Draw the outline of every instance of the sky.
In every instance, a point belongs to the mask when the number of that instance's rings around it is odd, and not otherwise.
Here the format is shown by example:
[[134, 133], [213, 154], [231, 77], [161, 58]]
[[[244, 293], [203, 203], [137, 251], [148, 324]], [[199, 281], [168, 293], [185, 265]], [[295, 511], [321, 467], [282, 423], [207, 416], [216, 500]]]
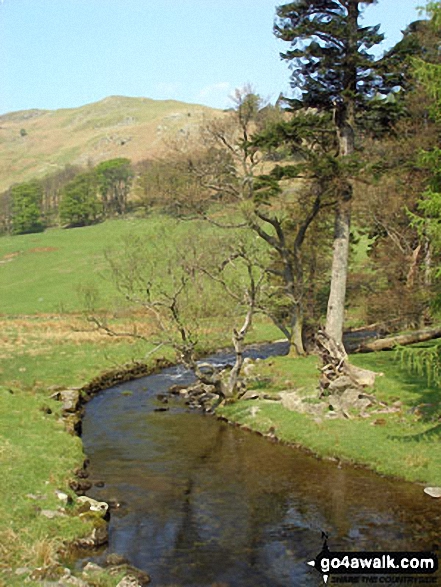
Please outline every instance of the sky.
[[[288, 65], [278, 55], [289, 46], [274, 37], [272, 30], [276, 6], [285, 2], [274, 0], [0, 0], [0, 114], [33, 108], [46, 109], [71, 108], [98, 101], [111, 95], [177, 100], [220, 108], [230, 107], [233, 90], [249, 83], [263, 98], [274, 102], [281, 92], [290, 96]], [[417, 9], [425, 0], [379, 0], [378, 4], [365, 10], [363, 24], [381, 24], [381, 31], [387, 36], [382, 48], [386, 50], [401, 38], [401, 31], [411, 22], [420, 17]]]

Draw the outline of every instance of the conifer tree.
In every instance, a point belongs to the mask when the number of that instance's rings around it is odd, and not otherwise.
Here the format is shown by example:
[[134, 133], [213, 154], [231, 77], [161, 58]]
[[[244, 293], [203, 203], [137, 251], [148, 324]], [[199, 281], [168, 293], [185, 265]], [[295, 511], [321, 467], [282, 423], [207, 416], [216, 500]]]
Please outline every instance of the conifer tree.
[[[362, 8], [366, 5], [373, 4], [377, 0], [297, 0], [277, 7], [276, 36], [290, 44], [290, 49], [280, 55], [291, 64], [291, 85], [294, 90], [294, 98], [289, 101], [293, 109], [312, 108], [319, 112], [332, 112], [338, 147], [337, 159], [341, 168], [356, 151], [356, 121], [366, 110], [370, 100], [378, 95], [387, 93], [391, 89], [385, 87], [385, 80], [376, 67], [376, 63], [369, 50], [384, 39], [378, 27], [362, 27], [359, 21]], [[335, 218], [334, 250], [331, 277], [331, 286], [327, 311], [326, 332], [337, 342], [341, 343], [343, 331], [352, 199], [352, 187], [350, 179], [340, 182]]]

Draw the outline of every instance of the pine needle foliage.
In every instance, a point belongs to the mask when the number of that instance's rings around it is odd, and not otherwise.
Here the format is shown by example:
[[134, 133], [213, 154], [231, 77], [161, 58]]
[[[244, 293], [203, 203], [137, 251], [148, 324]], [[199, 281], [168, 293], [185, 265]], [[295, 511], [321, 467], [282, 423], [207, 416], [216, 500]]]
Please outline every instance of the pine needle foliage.
[[396, 357], [400, 364], [400, 366], [408, 371], [426, 379], [428, 385], [441, 386], [441, 342], [434, 345], [435, 346], [418, 348], [412, 347], [407, 347], [399, 345], [395, 348]]

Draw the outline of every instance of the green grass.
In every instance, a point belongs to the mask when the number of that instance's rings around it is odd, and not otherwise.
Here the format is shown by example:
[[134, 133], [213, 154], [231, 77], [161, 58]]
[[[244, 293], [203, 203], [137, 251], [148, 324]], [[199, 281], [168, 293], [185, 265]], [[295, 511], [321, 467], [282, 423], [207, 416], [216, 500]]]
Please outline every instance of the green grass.
[[[194, 224], [179, 222], [167, 217], [152, 216], [146, 219], [108, 222], [91, 227], [67, 230], [55, 229], [39, 234], [0, 238], [0, 245], [0, 358], [0, 464], [7, 467], [0, 481], [8, 498], [0, 506], [0, 584], [3, 577], [6, 585], [20, 586], [27, 575], [15, 576], [15, 567], [25, 567], [31, 570], [39, 566], [50, 566], [59, 558], [57, 553], [62, 543], [88, 533], [91, 528], [75, 517], [48, 519], [40, 515], [37, 508], [56, 509], [55, 489], [65, 490], [75, 468], [81, 464], [83, 457], [80, 440], [67, 435], [59, 420], [60, 405], [50, 397], [56, 387], [82, 386], [101, 373], [134, 360], [145, 360], [154, 344], [124, 338], [120, 339], [85, 331], [88, 326], [81, 316], [82, 300], [77, 294], [78, 289], [90, 287], [98, 290], [100, 307], [112, 307], [116, 292], [111, 282], [103, 277], [107, 267], [103, 251], [110, 248], [118, 251], [124, 238], [146, 237], [144, 244], [147, 257], [154, 255], [159, 274], [166, 273], [164, 241], [172, 248], [185, 241]], [[206, 352], [231, 344], [231, 326], [235, 316], [215, 315], [201, 319], [199, 351]], [[248, 342], [257, 342], [281, 337], [276, 329], [265, 320], [256, 320]], [[150, 324], [141, 315], [129, 313], [116, 319], [118, 326], [126, 329], [132, 318], [148, 335]], [[206, 223], [199, 225], [199, 231], [209, 243], [216, 230]], [[161, 348], [161, 355], [173, 360], [174, 354], [171, 349]], [[44, 496], [41, 502], [30, 499], [29, 494]], [[114, 585], [103, 578], [99, 585]], [[153, 355], [146, 361], [152, 361], [159, 355]], [[207, 301], [204, 297], [204, 312]]]
[[[116, 292], [111, 282], [105, 278], [107, 267], [103, 252], [110, 248], [118, 252], [123, 238], [145, 237], [145, 253], [156, 261], [158, 275], [165, 274], [164, 283], [174, 275], [165, 264], [165, 244], [179, 251], [195, 226], [193, 222], [178, 222], [170, 218], [153, 215], [147, 219], [116, 220], [86, 228], [65, 230], [53, 229], [40, 234], [0, 238], [0, 405], [0, 485], [6, 497], [0, 505], [0, 575], [8, 586], [21, 585], [24, 579], [13, 574], [17, 566], [35, 567], [49, 564], [56, 559], [61, 542], [86, 533], [85, 524], [76, 518], [44, 519], [35, 508], [52, 509], [56, 507], [54, 489], [65, 489], [73, 470], [83, 459], [80, 441], [66, 434], [59, 420], [59, 404], [50, 398], [54, 386], [82, 386], [103, 371], [133, 360], [144, 360], [153, 345], [86, 332], [80, 315], [84, 301], [77, 294], [79, 289], [95, 288], [98, 293], [98, 305], [106, 309], [114, 305]], [[352, 356], [353, 364], [386, 373], [377, 379], [375, 393], [378, 399], [387, 403], [403, 402], [400, 412], [346, 420], [318, 419], [288, 411], [275, 402], [259, 401], [260, 410], [254, 417], [250, 409], [257, 402], [242, 402], [222, 408], [223, 415], [266, 433], [272, 426], [281, 440], [306, 447], [318, 454], [368, 466], [381, 473], [441, 486], [441, 463], [439, 390], [420, 378], [403, 370], [391, 352]], [[317, 358], [274, 357], [258, 364], [262, 379], [257, 386], [269, 394], [288, 389], [301, 390], [306, 396], [316, 387], [318, 378]], [[234, 312], [222, 313], [228, 305], [213, 294], [214, 303], [190, 300], [200, 311], [200, 353], [231, 345], [231, 325], [235, 321]], [[257, 318], [248, 339], [248, 343], [281, 338], [279, 331], [267, 321]], [[201, 222], [197, 232], [209, 243], [217, 233], [214, 227]], [[149, 325], [139, 314], [118, 317], [121, 326], [132, 318], [148, 331]], [[27, 494], [43, 495], [45, 499], [36, 503]], [[212, 305], [223, 310], [206, 317]], [[173, 358], [173, 351], [162, 348], [161, 353]]]
[[[84, 304], [79, 294], [81, 288], [96, 288], [101, 306], [108, 307], [112, 305], [117, 292], [108, 277], [108, 266], [103, 253], [109, 250], [119, 251], [123, 239], [140, 237], [145, 239], [145, 255], [156, 255], [158, 262], [158, 274], [164, 261], [157, 249], [158, 243], [162, 241], [172, 246], [176, 242], [181, 248], [186, 236], [194, 229], [195, 222], [180, 222], [164, 216], [153, 216], [146, 219], [115, 220], [92, 226], [65, 230], [61, 229], [50, 229], [43, 233], [0, 238], [0, 314], [11, 315], [35, 314], [79, 311]], [[221, 231], [201, 221], [197, 229], [200, 235], [207, 239]], [[164, 265], [163, 270], [165, 275], [166, 269]]]
[[[54, 493], [57, 488], [66, 491], [67, 483], [71, 471], [82, 463], [83, 455], [80, 439], [66, 434], [62, 423], [58, 421], [58, 408], [52, 400], [44, 399], [44, 407], [53, 407], [53, 414], [48, 414], [44, 411], [42, 398], [37, 394], [12, 392], [0, 386], [0, 413], [8, 416], [0, 418], [0, 461], [1, 467], [0, 486], [2, 497], [0, 504], [0, 576], [7, 578], [7, 585], [21, 585], [20, 581], [10, 573], [10, 569], [19, 566], [29, 566], [30, 570], [45, 564], [51, 564], [55, 559], [55, 553], [64, 540], [71, 540], [79, 535], [88, 535], [92, 527], [76, 517], [55, 518], [51, 520], [41, 515], [39, 509], [56, 510], [60, 504]], [[37, 501], [29, 496], [42, 496]]]
[[[41, 566], [48, 568], [63, 562], [58, 553], [65, 543], [91, 533], [92, 525], [75, 516], [49, 519], [39, 514], [39, 509], [56, 510], [59, 505], [54, 491], [58, 489], [74, 495], [68, 488], [68, 481], [74, 476], [73, 471], [82, 464], [84, 457], [80, 438], [67, 434], [60, 418], [60, 403], [51, 398], [53, 391], [50, 387], [82, 386], [100, 373], [134, 359], [142, 359], [151, 346], [123, 340], [115, 341], [107, 337], [93, 342], [59, 340], [54, 338], [43, 341], [36, 355], [34, 345], [17, 332], [15, 347], [1, 363], [0, 384], [0, 486], [2, 497], [0, 504], [0, 585], [20, 587], [31, 571]], [[101, 587], [117, 585], [118, 579], [101, 576], [92, 584]], [[32, 323], [35, 333], [34, 343], [41, 332], [37, 327], [39, 319], [35, 317]], [[29, 569], [24, 575], [14, 575], [17, 567]], [[28, 495], [43, 496], [36, 500]], [[31, 580], [30, 586], [39, 584]], [[11, 318], [11, 326], [16, 322]], [[67, 508], [68, 515], [72, 508]]]
[[[425, 380], [410, 374], [400, 367], [393, 352], [352, 356], [350, 361], [359, 366], [385, 373], [383, 377], [378, 377], [373, 394], [381, 401], [390, 405], [397, 401], [403, 402], [399, 412], [389, 414], [371, 413], [370, 418], [354, 417], [350, 420], [318, 418], [289, 411], [280, 404], [266, 401], [244, 402], [226, 406], [221, 411], [222, 415], [265, 433], [274, 428], [276, 434], [281, 440], [308, 448], [319, 456], [325, 456], [367, 466], [379, 473], [434, 485], [441, 485], [441, 408], [439, 400], [439, 389], [429, 386]], [[265, 384], [265, 391], [269, 393], [287, 389], [303, 389], [306, 395], [318, 385], [318, 373], [314, 357], [300, 358], [279, 357], [264, 362], [258, 371], [265, 377], [270, 376], [271, 380]], [[251, 405], [259, 405], [259, 412], [250, 411]]]

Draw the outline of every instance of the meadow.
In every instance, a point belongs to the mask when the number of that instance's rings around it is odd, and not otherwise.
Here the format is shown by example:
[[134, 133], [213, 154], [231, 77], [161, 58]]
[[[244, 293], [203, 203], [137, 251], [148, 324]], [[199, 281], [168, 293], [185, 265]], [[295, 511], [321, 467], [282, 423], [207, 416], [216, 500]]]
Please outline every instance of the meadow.
[[[56, 508], [55, 490], [67, 490], [74, 469], [82, 464], [84, 457], [80, 440], [66, 433], [60, 417], [60, 403], [51, 397], [56, 389], [82, 386], [104, 371], [135, 361], [153, 362], [159, 354], [150, 354], [154, 347], [153, 342], [139, 339], [111, 337], [90, 327], [84, 312], [87, 292], [92, 292], [96, 312], [110, 311], [118, 326], [134, 325], [148, 339], [151, 332], [149, 320], [123, 303], [111, 278], [105, 252], [119, 255], [128, 243], [143, 242], [143, 252], [166, 282], [174, 276], [164, 260], [166, 250], [182, 248], [182, 243], [191, 243], [195, 231], [210, 255], [209, 244], [217, 238], [217, 228], [204, 223], [180, 222], [172, 218], [152, 215], [146, 218], [115, 220], [84, 228], [48, 230], [44, 233], [0, 238], [0, 461], [3, 473], [0, 482], [5, 498], [0, 503], [0, 584], [17, 587], [39, 567], [50, 568], [59, 564], [59, 553], [71, 539], [90, 533], [90, 524], [71, 516], [46, 519], [40, 510]], [[219, 413], [262, 433], [272, 429], [281, 440], [307, 448], [319, 456], [367, 466], [381, 473], [417, 482], [441, 485], [441, 459], [438, 390], [422, 378], [404, 371], [393, 352], [353, 356], [351, 360], [357, 365], [383, 372], [373, 391], [377, 398], [388, 405], [399, 402], [399, 410], [362, 418], [354, 414], [350, 419], [317, 419], [287, 410], [278, 403], [262, 400], [225, 405]], [[316, 357], [296, 358], [288, 357], [273, 358], [260, 364], [261, 388], [270, 395], [293, 388], [309, 395], [316, 389], [319, 375]], [[199, 351], [205, 352], [230, 345], [231, 327], [237, 317], [237, 308], [213, 293], [213, 305], [219, 304], [217, 316], [206, 300], [200, 306], [201, 321]], [[258, 318], [247, 342], [280, 339], [280, 332], [265, 320]], [[96, 586], [117, 585], [115, 578], [96, 577]], [[175, 357], [171, 348], [162, 347], [159, 353], [172, 361]]]

